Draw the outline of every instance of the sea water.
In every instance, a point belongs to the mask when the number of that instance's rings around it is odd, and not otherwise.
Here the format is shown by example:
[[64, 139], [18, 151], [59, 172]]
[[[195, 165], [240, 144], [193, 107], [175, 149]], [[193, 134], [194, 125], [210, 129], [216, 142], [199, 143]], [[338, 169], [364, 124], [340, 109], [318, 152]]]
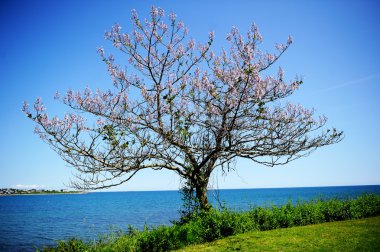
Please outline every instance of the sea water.
[[[99, 235], [122, 229], [125, 230], [130, 225], [140, 229], [144, 226], [170, 225], [172, 220], [178, 219], [181, 206], [181, 194], [177, 191], [145, 191], [143, 192], [99, 192], [80, 194], [34, 195], [6, 196], [0, 197], [0, 251], [33, 251], [44, 246], [53, 245], [59, 240], [63, 240], [75, 237], [87, 240], [97, 239]], [[255, 206], [282, 205], [290, 201], [306, 201], [320, 197], [324, 198], [339, 197], [343, 198], [356, 196], [365, 192], [380, 194], [380, 186], [343, 186], [337, 187], [282, 188], [268, 189], [237, 189], [213, 191], [209, 192], [210, 201], [216, 207], [223, 206], [240, 210], [245, 210]]]

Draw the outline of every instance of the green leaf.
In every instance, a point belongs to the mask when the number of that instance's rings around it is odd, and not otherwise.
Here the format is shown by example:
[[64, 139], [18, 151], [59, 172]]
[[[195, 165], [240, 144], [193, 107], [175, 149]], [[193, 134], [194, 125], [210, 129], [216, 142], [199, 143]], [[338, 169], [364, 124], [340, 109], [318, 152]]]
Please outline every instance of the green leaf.
[[122, 147], [120, 148], [126, 149], [124, 148], [128, 148], [129, 144], [128, 140], [127, 142], [126, 142], [120, 146]]

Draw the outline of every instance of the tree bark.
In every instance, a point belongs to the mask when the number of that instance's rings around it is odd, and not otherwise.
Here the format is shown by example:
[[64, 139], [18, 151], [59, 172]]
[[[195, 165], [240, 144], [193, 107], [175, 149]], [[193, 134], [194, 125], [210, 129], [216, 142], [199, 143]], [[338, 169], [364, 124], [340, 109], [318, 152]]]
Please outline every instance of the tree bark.
[[199, 202], [199, 205], [202, 211], [207, 211], [211, 209], [211, 206], [208, 201], [207, 192], [208, 178], [201, 181], [197, 181], [195, 188], [196, 192], [196, 197]]

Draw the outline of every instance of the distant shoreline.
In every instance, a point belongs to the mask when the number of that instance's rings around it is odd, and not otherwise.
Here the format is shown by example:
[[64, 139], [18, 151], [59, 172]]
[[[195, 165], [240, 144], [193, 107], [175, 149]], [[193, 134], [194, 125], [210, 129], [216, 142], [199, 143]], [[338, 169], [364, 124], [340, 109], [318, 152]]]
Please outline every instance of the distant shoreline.
[[0, 194], [0, 198], [2, 196], [28, 196], [45, 195], [60, 195], [77, 194], [86, 194], [89, 192], [83, 191], [79, 192], [62, 192], [46, 193], [26, 193], [10, 194]]

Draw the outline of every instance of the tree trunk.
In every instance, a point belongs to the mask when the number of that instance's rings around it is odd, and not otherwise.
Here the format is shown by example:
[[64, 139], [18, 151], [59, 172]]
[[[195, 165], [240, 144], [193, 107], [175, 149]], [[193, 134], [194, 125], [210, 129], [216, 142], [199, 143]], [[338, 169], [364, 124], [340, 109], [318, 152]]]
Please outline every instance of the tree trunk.
[[204, 211], [207, 211], [211, 209], [211, 206], [208, 201], [207, 195], [207, 191], [208, 179], [200, 181], [196, 181], [198, 182], [195, 188], [196, 196], [196, 197], [199, 202], [200, 209]]

